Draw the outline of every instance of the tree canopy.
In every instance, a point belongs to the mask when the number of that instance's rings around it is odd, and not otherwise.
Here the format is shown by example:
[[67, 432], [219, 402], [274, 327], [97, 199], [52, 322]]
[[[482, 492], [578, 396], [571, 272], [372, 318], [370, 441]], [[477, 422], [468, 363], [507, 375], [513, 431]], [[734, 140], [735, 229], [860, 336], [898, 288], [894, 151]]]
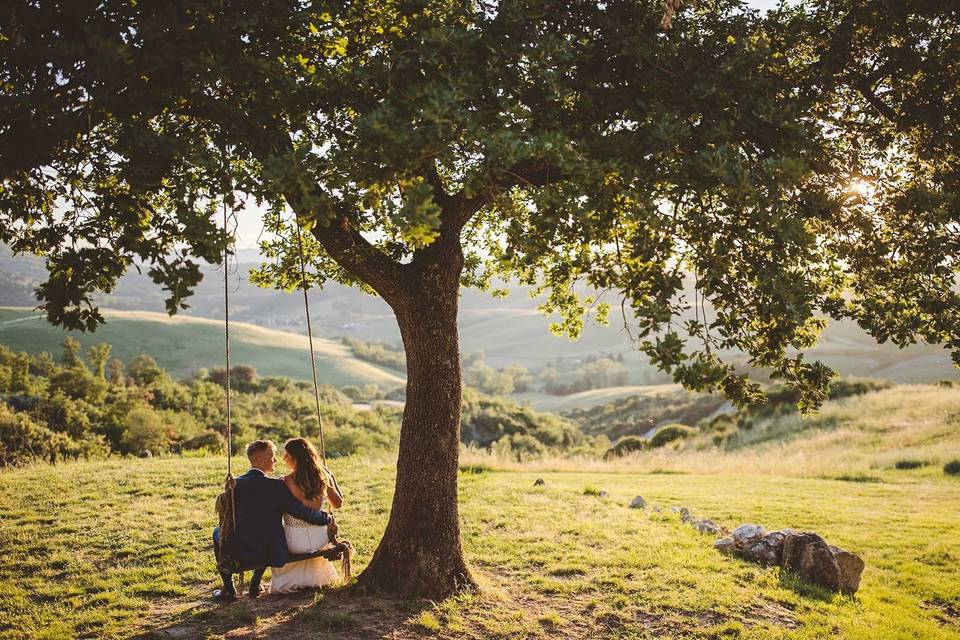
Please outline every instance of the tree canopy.
[[[199, 279], [198, 260], [216, 262], [228, 239], [215, 223], [221, 206], [258, 202], [267, 208], [266, 224], [282, 238], [265, 246], [269, 260], [259, 280], [290, 288], [299, 284], [289, 210], [303, 229], [313, 284], [332, 279], [372, 289], [394, 305], [409, 274], [429, 271], [443, 252], [462, 252], [462, 284], [496, 289], [497, 277], [534, 284], [547, 294], [544, 310], [562, 315], [556, 331], [577, 335], [587, 314], [603, 320], [614, 307], [651, 359], [691, 389], [720, 389], [739, 402], [758, 397], [759, 388], [727, 360], [732, 349], [801, 391], [808, 406], [821, 400], [831, 371], [802, 358], [828, 319], [851, 318], [880, 341], [947, 343], [960, 363], [960, 300], [956, 288], [960, 242], [960, 6], [928, 0], [812, 0], [761, 14], [736, 0], [706, 1], [680, 11], [665, 30], [663, 1], [380, 1], [376, 2], [72, 0], [9, 5], [0, 28], [0, 242], [47, 257], [50, 277], [37, 292], [51, 322], [90, 329], [102, 320], [90, 296], [110, 289], [130, 264], [146, 262], [154, 279], [169, 290], [168, 309], [179, 309]], [[601, 292], [598, 298], [578, 296], [577, 282]], [[693, 299], [684, 298], [684, 278], [695, 280]]]

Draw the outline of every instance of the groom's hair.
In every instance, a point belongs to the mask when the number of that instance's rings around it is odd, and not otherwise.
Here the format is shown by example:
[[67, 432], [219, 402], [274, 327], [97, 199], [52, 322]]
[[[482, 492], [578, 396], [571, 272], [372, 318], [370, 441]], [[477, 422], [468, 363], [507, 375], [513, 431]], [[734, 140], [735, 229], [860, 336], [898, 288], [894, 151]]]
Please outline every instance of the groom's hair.
[[270, 448], [276, 448], [273, 442], [269, 440], [257, 440], [246, 446], [246, 455], [250, 461], [251, 460], [260, 453], [265, 451]]

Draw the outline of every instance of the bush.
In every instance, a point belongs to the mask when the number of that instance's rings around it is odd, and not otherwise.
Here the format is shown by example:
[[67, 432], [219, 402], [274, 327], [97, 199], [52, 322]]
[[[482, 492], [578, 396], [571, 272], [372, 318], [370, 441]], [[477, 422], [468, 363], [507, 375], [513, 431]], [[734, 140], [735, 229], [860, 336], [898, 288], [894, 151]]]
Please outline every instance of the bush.
[[362, 386], [350, 385], [343, 386], [339, 391], [344, 395], [349, 398], [354, 402], [371, 402], [377, 400], [383, 399], [383, 395], [377, 384], [367, 384]]
[[135, 357], [127, 366], [127, 374], [137, 386], [148, 386], [166, 375], [165, 371], [159, 367], [156, 361], [150, 355], [142, 354]]
[[38, 460], [54, 462], [60, 453], [68, 448], [69, 438], [39, 425], [26, 415], [13, 413], [0, 403], [0, 467], [19, 465]]
[[[231, 368], [229, 377], [232, 390], [239, 392], [250, 393], [258, 390], [258, 383], [256, 370], [253, 366], [240, 364]], [[226, 387], [227, 377], [226, 369], [218, 367], [210, 370], [208, 374], [208, 379], [212, 382], [222, 387]]]
[[226, 440], [222, 435], [212, 430], [207, 430], [182, 442], [183, 449], [193, 451], [200, 450], [214, 452], [223, 452]]
[[920, 468], [928, 465], [929, 463], [926, 461], [914, 460], [898, 460], [895, 464], [895, 469], [900, 470], [907, 470]]
[[385, 400], [398, 401], [402, 402], [406, 400], [406, 388], [402, 385], [391, 390], [385, 394], [384, 398]]
[[0, 402], [0, 467], [21, 465], [32, 462], [41, 461], [53, 463], [63, 459], [106, 455], [107, 449], [105, 442], [100, 437], [93, 434], [83, 434], [76, 440], [65, 434], [56, 432], [36, 422], [26, 414], [13, 412]]
[[643, 450], [649, 448], [649, 442], [640, 436], [629, 435], [620, 439], [615, 446], [611, 447], [604, 455], [605, 460], [626, 455], [634, 452]]
[[960, 459], [956, 459], [947, 463], [944, 467], [944, 473], [948, 475], [960, 475]]
[[159, 413], [147, 406], [140, 406], [134, 408], [129, 412], [124, 420], [124, 432], [121, 442], [121, 446], [124, 452], [139, 455], [145, 450], [156, 452], [167, 447], [169, 440], [165, 426]]
[[342, 343], [348, 347], [357, 358], [400, 371], [406, 372], [406, 358], [402, 345], [392, 345], [382, 342], [369, 342], [349, 337], [342, 337]]
[[689, 437], [697, 433], [697, 430], [689, 426], [677, 423], [672, 423], [659, 428], [650, 440], [650, 446], [654, 448], [659, 448], [673, 441]]
[[[487, 448], [511, 435], [518, 438], [509, 445], [514, 449], [566, 449], [583, 441], [582, 434], [575, 424], [568, 420], [552, 414], [538, 412], [526, 407], [515, 404], [502, 398], [485, 396], [471, 389], [466, 389], [463, 395], [461, 419], [461, 442]], [[543, 447], [532, 445], [520, 436], [529, 437], [539, 442]]]

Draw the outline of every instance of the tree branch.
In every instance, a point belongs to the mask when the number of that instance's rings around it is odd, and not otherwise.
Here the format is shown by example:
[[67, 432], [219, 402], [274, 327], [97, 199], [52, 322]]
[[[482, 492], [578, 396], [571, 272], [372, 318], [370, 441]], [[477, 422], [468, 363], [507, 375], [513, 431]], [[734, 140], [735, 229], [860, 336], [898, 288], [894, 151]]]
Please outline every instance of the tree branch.
[[444, 208], [442, 231], [458, 236], [463, 227], [478, 211], [492, 202], [498, 194], [518, 186], [541, 187], [563, 180], [568, 176], [554, 165], [535, 159], [525, 159], [506, 169], [495, 172], [488, 189], [484, 192], [467, 197], [462, 190], [450, 198], [450, 209]]
[[[311, 232], [328, 254], [350, 274], [369, 285], [391, 305], [398, 299], [402, 283], [402, 265], [385, 254], [367, 240], [352, 223], [348, 211], [341, 207], [336, 210], [333, 219], [326, 225], [318, 224], [312, 228]], [[316, 212], [299, 205], [292, 199], [290, 194], [284, 195], [296, 213], [305, 217], [315, 217]]]
[[900, 123], [900, 117], [894, 109], [882, 101], [873, 91], [870, 81], [865, 78], [860, 78], [854, 82], [854, 87], [863, 98], [883, 116], [886, 120], [895, 125]]
[[[350, 210], [335, 198], [321, 191], [319, 186], [314, 186], [314, 195], [331, 209], [332, 216], [317, 216], [318, 212], [305, 203], [301, 194], [285, 191], [281, 193], [291, 208], [298, 216], [310, 219], [330, 220], [327, 224], [320, 223], [314, 226], [311, 232], [331, 258], [353, 276], [371, 287], [392, 306], [398, 300], [403, 280], [402, 265], [386, 255], [364, 237], [351, 221]], [[252, 152], [264, 164], [269, 156], [293, 153], [291, 141], [285, 137], [278, 137], [267, 143], [266, 139], [259, 144], [253, 144]]]

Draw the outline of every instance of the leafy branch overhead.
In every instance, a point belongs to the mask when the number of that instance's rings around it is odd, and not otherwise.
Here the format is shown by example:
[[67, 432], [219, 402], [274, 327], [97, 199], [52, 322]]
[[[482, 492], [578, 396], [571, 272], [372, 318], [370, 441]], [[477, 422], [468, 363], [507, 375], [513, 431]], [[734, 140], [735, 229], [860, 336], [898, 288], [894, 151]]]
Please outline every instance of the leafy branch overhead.
[[[760, 397], [758, 386], [730, 363], [735, 352], [801, 391], [805, 408], [817, 406], [832, 375], [827, 367], [803, 358], [828, 320], [852, 319], [880, 341], [945, 343], [960, 363], [960, 300], [956, 287], [960, 246], [960, 94], [960, 10], [953, 3], [814, 0], [761, 14], [737, 2], [422, 2], [320, 3], [212, 0], [170, 5], [109, 0], [101, 3], [15, 4], [0, 26], [0, 148], [0, 241], [47, 257], [51, 277], [37, 292], [51, 321], [91, 329], [102, 320], [89, 296], [110, 289], [129, 265], [145, 262], [170, 293], [169, 311], [182, 307], [199, 277], [198, 260], [216, 261], [227, 239], [215, 226], [221, 200], [242, 196], [266, 209], [265, 225], [281, 239], [267, 241], [259, 282], [289, 289], [299, 286], [293, 219], [301, 226], [312, 286], [329, 278], [369, 288], [397, 306], [410, 275], [462, 260], [462, 283], [491, 289], [497, 279], [513, 279], [544, 288], [545, 310], [561, 314], [555, 329], [576, 337], [586, 314], [619, 313], [649, 358], [691, 389], [720, 389], [740, 403]], [[603, 300], [581, 300], [583, 287], [601, 292]]]

